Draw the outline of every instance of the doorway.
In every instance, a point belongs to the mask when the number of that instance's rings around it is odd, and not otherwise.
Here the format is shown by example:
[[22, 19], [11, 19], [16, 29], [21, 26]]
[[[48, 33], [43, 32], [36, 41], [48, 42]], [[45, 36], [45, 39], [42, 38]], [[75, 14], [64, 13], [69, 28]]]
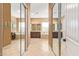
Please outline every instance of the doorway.
[[[9, 39], [10, 39], [10, 43], [7, 45], [3, 47], [3, 55], [8, 55], [6, 56], [13, 55], [19, 55], [17, 56], [22, 55], [48, 55], [46, 56], [50, 55], [48, 56], [53, 55], [61, 55], [61, 38], [62, 34], [61, 27], [61, 6], [60, 4], [56, 4], [52, 3], [51, 4], [45, 3], [40, 3], [38, 4], [35, 3], [31, 4], [8, 4], [8, 7], [10, 7], [9, 10], [11, 9], [11, 11], [12, 12], [8, 13], [11, 17], [10, 16], [11, 20], [10, 19], [11, 23], [9, 22], [7, 23], [6, 21], [5, 24], [10, 24], [11, 26], [9, 27], [10, 33], [9, 33], [11, 36]], [[12, 50], [11, 51], [11, 52], [8, 51]], [[4, 33], [5, 35], [5, 32]], [[12, 36], [13, 35], [13, 38]]]
[[[28, 37], [27, 38], [28, 34], [28, 30], [27, 32], [28, 28], [28, 20], [27, 22], [28, 16], [28, 4], [13, 3], [12, 4], [6, 3], [8, 4], [3, 4], [3, 9], [4, 7], [3, 12], [7, 14], [3, 14], [3, 22], [2, 23], [6, 26], [3, 27], [3, 31], [4, 35], [2, 36], [3, 38], [2, 42], [3, 41], [2, 45], [3, 43], [2, 51], [2, 55], [5, 56], [17, 56], [24, 55], [24, 52], [27, 51], [28, 43], [28, 39], [27, 41]], [[5, 9], [6, 7], [7, 9], [8, 10]], [[6, 17], [4, 17], [5, 15]], [[7, 19], [5, 18], [7, 17]], [[6, 22], [5, 20], [6, 19]]]

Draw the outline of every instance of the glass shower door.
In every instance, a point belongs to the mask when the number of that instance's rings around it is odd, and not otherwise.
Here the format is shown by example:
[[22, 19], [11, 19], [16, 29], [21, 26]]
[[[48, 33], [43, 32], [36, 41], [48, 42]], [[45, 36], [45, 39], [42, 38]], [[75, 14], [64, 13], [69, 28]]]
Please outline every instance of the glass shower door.
[[21, 52], [20, 52], [22, 56], [24, 54], [25, 50], [25, 43], [26, 37], [26, 33], [25, 24], [26, 18], [25, 14], [26, 16], [24, 4], [20, 4], [20, 9], [21, 7], [20, 14], [20, 20], [19, 24], [20, 34], [20, 43], [21, 47], [20, 45]]
[[20, 16], [20, 21], [19, 25], [20, 33], [20, 46], [21, 44], [20, 48], [21, 46], [21, 51], [20, 55], [24, 55], [27, 50], [28, 46], [28, 13], [27, 4], [20, 4], [21, 9]]
[[50, 3], [49, 6], [49, 39], [50, 47], [52, 51], [54, 54], [54, 55], [59, 56], [61, 55], [61, 39], [62, 35], [61, 26], [62, 25], [61, 20], [61, 5], [57, 3]]
[[53, 35], [53, 44], [52, 42], [53, 46], [53, 48], [52, 46], [53, 50], [53, 51], [56, 56], [60, 56], [61, 54], [61, 43], [62, 33], [62, 29], [61, 16], [61, 4], [59, 3], [55, 3], [54, 7], [53, 8], [53, 23], [52, 28], [53, 26], [53, 33], [52, 31]]

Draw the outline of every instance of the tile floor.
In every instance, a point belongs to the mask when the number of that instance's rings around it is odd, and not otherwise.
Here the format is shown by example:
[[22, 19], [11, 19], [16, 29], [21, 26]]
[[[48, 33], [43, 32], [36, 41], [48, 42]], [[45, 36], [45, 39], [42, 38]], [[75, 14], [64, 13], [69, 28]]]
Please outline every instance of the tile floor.
[[24, 55], [31, 56], [54, 56], [53, 52], [51, 51], [50, 50], [48, 46], [48, 42], [47, 39], [33, 39], [32, 38], [31, 43], [28, 48], [28, 49], [25, 53]]
[[[54, 56], [53, 52], [51, 51], [50, 50], [48, 46], [48, 42], [47, 39], [31, 39], [31, 42], [28, 48], [28, 49], [24, 54], [24, 56]], [[19, 56], [20, 54], [20, 41], [18, 40], [13, 40], [11, 44], [3, 48], [3, 56]]]
[[20, 54], [20, 40], [14, 40], [11, 42], [12, 43], [4, 47], [2, 52], [4, 53], [2, 53], [3, 55], [4, 56], [19, 56]]

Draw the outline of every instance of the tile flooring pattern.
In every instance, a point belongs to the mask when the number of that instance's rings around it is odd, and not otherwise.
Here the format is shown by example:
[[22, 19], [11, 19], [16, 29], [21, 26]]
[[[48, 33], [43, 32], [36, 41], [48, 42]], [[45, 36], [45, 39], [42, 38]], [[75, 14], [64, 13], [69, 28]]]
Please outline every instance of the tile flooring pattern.
[[32, 39], [31, 42], [31, 44], [30, 44], [28, 49], [24, 55], [31, 56], [54, 56], [53, 52], [51, 51], [50, 50], [48, 46], [48, 42], [47, 39]]
[[20, 54], [20, 40], [18, 39], [19, 40], [14, 40], [11, 42], [12, 43], [4, 47], [2, 52], [4, 53], [2, 53], [4, 57], [5, 56], [19, 56]]
[[[53, 52], [51, 51], [50, 50], [48, 46], [48, 40], [46, 39], [31, 39], [31, 41], [27, 51], [24, 53], [24, 56], [54, 56]], [[15, 41], [11, 41], [13, 42], [9, 45], [3, 48], [3, 56], [19, 56], [20, 54], [20, 41], [18, 40], [13, 40]]]

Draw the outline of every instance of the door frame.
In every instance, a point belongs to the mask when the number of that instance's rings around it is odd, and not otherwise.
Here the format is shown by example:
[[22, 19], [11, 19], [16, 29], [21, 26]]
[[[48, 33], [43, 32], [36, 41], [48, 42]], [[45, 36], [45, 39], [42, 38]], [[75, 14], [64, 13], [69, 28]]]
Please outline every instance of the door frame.
[[53, 39], [52, 35], [53, 29], [52, 29], [53, 17], [53, 8], [55, 4], [53, 3], [49, 3], [48, 6], [48, 13], [49, 25], [49, 32], [48, 39], [49, 49], [53, 51], [52, 52], [54, 53], [55, 56], [55, 54], [53, 50]]
[[[29, 18], [28, 20], [29, 16], [29, 10], [30, 6], [29, 8], [29, 3], [20, 3], [20, 19], [21, 21], [21, 12], [22, 8], [21, 10], [22, 6], [21, 5], [23, 5], [23, 6], [25, 10], [24, 9], [25, 15], [24, 13], [25, 19], [25, 35], [24, 35], [25, 37], [24, 42], [25, 40], [24, 49], [25, 53], [28, 49], [28, 44], [29, 46], [28, 41], [29, 40], [28, 33], [28, 22]], [[20, 56], [22, 56], [21, 50], [22, 52], [22, 46], [21, 48], [22, 43], [21, 34], [20, 37]]]
[[58, 3], [58, 26], [59, 24], [58, 31], [58, 36], [59, 44], [58, 42], [59, 46], [59, 56], [61, 56], [61, 3]]
[[[51, 49], [55, 56], [56, 56], [55, 52], [53, 50], [53, 42], [52, 31], [53, 31], [52, 27], [53, 19], [52, 20], [53, 16], [53, 9], [55, 5], [55, 3], [49, 3], [49, 4], [48, 8], [49, 6], [48, 10], [49, 14], [48, 12], [49, 16], [48, 14], [49, 18], [48, 16], [49, 20], [49, 39], [48, 37], [49, 48]], [[58, 45], [59, 50], [58, 48], [59, 51], [58, 53], [60, 57], [61, 55], [61, 3], [58, 3], [58, 26], [59, 24], [58, 31], [58, 43], [59, 47]]]

